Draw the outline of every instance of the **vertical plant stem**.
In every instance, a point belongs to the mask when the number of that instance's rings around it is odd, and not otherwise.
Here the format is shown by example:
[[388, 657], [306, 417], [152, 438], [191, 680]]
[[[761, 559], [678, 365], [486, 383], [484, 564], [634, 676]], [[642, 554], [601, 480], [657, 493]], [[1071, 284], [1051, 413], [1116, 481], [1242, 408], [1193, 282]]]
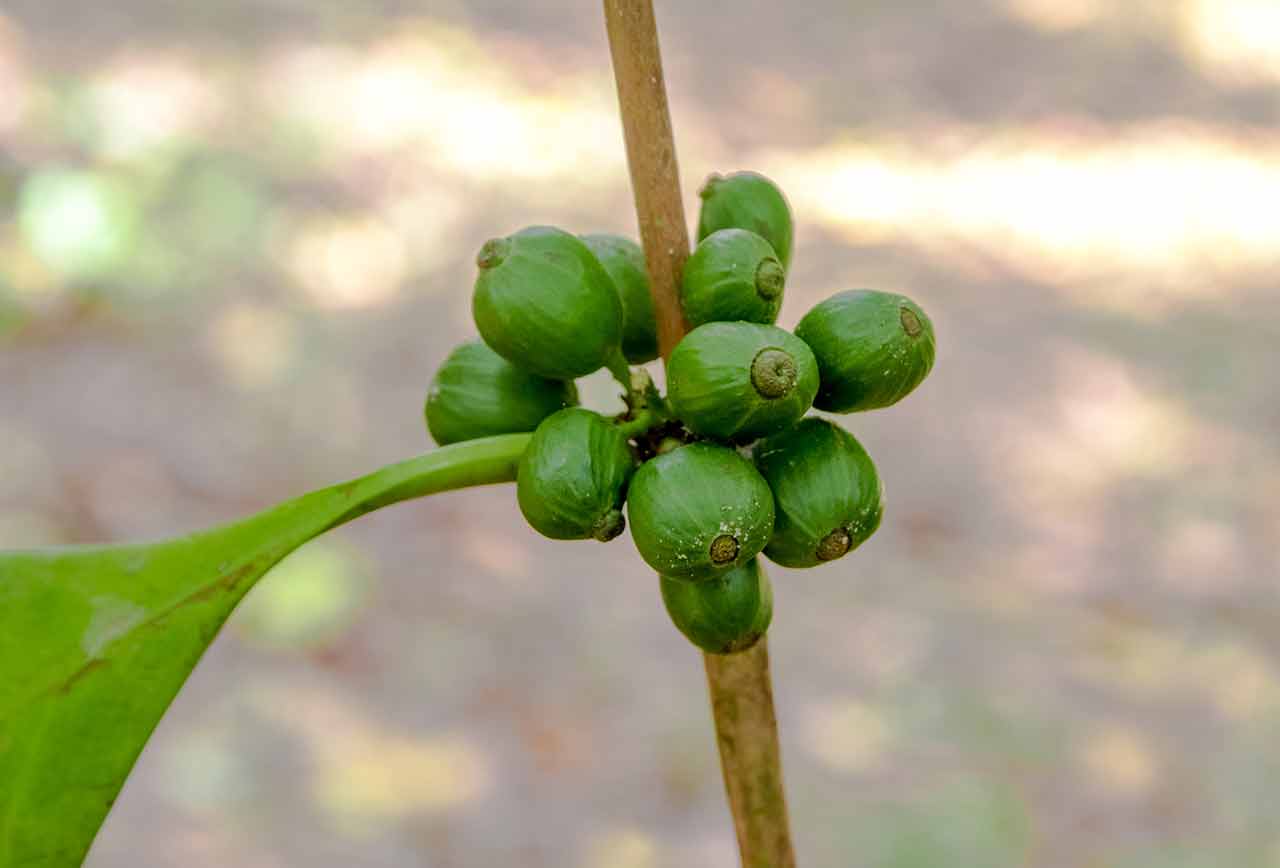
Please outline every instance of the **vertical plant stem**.
[[[690, 250], [652, 0], [604, 0], [604, 10], [625, 138], [630, 174], [657, 322], [659, 346], [664, 362], [687, 330], [678, 294], [681, 272]], [[726, 790], [736, 832], [743, 868], [792, 868], [796, 864], [790, 838], [766, 640], [762, 639], [752, 650], [733, 655], [703, 655]]]
[[655, 309], [660, 354], [665, 361], [687, 330], [677, 291], [684, 263], [689, 255], [689, 242], [680, 187], [677, 161], [652, 4], [651, 0], [604, 0], [605, 16], [626, 144], [630, 176]]
[[795, 859], [790, 837], [766, 636], [750, 649], [733, 655], [703, 654], [726, 791], [734, 821], [743, 868], [795, 868]]

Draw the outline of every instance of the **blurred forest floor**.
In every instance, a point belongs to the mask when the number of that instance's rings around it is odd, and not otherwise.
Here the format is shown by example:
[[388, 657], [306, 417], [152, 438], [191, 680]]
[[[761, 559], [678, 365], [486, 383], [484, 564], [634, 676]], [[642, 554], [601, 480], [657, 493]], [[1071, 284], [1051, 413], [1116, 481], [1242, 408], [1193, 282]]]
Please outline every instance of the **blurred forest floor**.
[[[772, 570], [777, 601], [771, 640], [793, 818], [802, 865], [898, 867], [1280, 866], [1275, 784], [1280, 772], [1280, 353], [1280, 7], [1271, 0], [877, 0], [783, 4], [658, 4], [688, 209], [705, 174], [751, 167], [778, 180], [796, 209], [798, 243], [781, 325], [833, 291], [863, 285], [907, 293], [932, 314], [940, 358], [927, 383], [899, 408], [845, 419], [880, 465], [889, 504], [883, 529], [855, 555], [821, 571]], [[460, 2], [9, 0], [0, 11], [0, 547], [159, 537], [223, 521], [429, 448], [420, 408], [434, 366], [472, 330], [469, 307], [474, 252], [485, 239], [533, 222], [635, 234], [599, 4]], [[263, 582], [232, 620], [157, 733], [97, 842], [89, 866], [565, 866], [653, 868], [734, 864], [699, 659], [665, 619], [656, 584], [628, 542], [554, 544], [526, 529], [507, 488], [457, 493], [389, 510], [306, 547]], [[606, 377], [580, 384], [599, 410], [618, 402]]]

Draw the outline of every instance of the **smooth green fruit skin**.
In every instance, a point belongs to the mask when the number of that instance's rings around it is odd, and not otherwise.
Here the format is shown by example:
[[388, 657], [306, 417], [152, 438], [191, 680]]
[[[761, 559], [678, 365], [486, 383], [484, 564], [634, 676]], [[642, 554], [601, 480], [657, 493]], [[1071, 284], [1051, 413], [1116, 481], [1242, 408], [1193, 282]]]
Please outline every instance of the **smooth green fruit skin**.
[[[775, 323], [782, 303], [784, 270], [769, 242], [754, 232], [745, 229], [729, 228], [713, 232], [700, 241], [684, 267], [681, 285], [681, 300], [686, 319], [692, 327], [716, 321], [742, 321], [766, 324]], [[771, 263], [776, 269], [777, 282], [772, 287], [758, 279], [763, 265], [767, 270]]]
[[[799, 568], [817, 566], [840, 557], [869, 538], [880, 525], [883, 512], [883, 488], [873, 462], [856, 438], [832, 421], [810, 416], [789, 430], [760, 442], [754, 449], [755, 463], [773, 492], [776, 518], [772, 536], [763, 553], [779, 565]], [[819, 555], [824, 538], [841, 529], [848, 535], [848, 550], [834, 557]]]
[[658, 357], [658, 346], [655, 315], [643, 250], [636, 242], [621, 236], [606, 234], [581, 235], [582, 240], [595, 255], [613, 281], [622, 305], [623, 314], [622, 350], [626, 360], [632, 364], [642, 364]]
[[441, 446], [463, 441], [501, 434], [533, 431], [546, 417], [563, 408], [578, 405], [578, 395], [574, 382], [547, 379], [526, 372], [501, 357], [480, 340], [472, 340], [456, 347], [437, 370], [427, 394], [424, 410], [427, 427], [433, 439]]
[[737, 228], [749, 230], [764, 238], [771, 245], [784, 269], [789, 268], [793, 244], [793, 220], [790, 206], [779, 188], [769, 179], [757, 173], [744, 171], [725, 176], [711, 175], [699, 192], [702, 201], [697, 235], [700, 242], [715, 231], [727, 228]]
[[768, 629], [773, 613], [772, 586], [757, 557], [745, 564], [705, 582], [691, 582], [660, 576], [661, 593], [667, 612], [678, 630], [696, 646], [709, 653], [728, 654], [746, 650], [755, 645]]
[[818, 409], [843, 413], [888, 407], [902, 399], [923, 381], [933, 367], [936, 345], [932, 323], [922, 309], [909, 299], [900, 295], [862, 289], [842, 292], [818, 304], [804, 316], [794, 332], [809, 345], [817, 359], [821, 375], [821, 383], [815, 404]]
[[[698, 327], [686, 335], [673, 352], [667, 365], [668, 399], [675, 414], [690, 430], [707, 437], [743, 442], [783, 430], [798, 421], [811, 406], [819, 387], [819, 369], [813, 354], [805, 343], [794, 335], [775, 326], [741, 322], [714, 322]], [[796, 367], [796, 382], [790, 392], [783, 397], [767, 398], [760, 394], [752, 378], [752, 365], [759, 353], [768, 349], [780, 349], [791, 355]]]
[[538, 426], [520, 462], [517, 473], [517, 501], [522, 514], [535, 530], [552, 539], [562, 540], [595, 538], [606, 541], [617, 536], [625, 525], [621, 512], [629, 481], [635, 468], [635, 461], [626, 438], [617, 428], [598, 414], [582, 408], [569, 408], [555, 413]]
[[[634, 475], [628, 494], [628, 513], [633, 539], [642, 558], [661, 575], [680, 580], [697, 581], [710, 579], [732, 568], [743, 565], [761, 551], [771, 535], [773, 524], [773, 497], [765, 481], [751, 463], [731, 448], [701, 441], [679, 448], [646, 461]], [[736, 557], [724, 563], [716, 563], [711, 556], [712, 542], [725, 534], [737, 540]]]
[[587, 246], [575, 236], [553, 227], [533, 226], [486, 244], [477, 259], [480, 267], [473, 294], [473, 316], [483, 339], [492, 349], [515, 364], [535, 374], [554, 379], [573, 379], [599, 370], [619, 348], [622, 335], [622, 306], [611, 278]]

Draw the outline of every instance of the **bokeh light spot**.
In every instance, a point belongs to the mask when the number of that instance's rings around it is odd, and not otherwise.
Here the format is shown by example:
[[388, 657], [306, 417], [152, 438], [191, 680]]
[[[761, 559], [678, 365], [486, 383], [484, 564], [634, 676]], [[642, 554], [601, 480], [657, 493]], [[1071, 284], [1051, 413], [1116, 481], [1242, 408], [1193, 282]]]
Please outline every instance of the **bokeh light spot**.
[[807, 713], [804, 726], [806, 748], [823, 764], [836, 771], [854, 773], [868, 771], [879, 765], [894, 745], [895, 735], [890, 723], [883, 711], [872, 705], [854, 700], [837, 700], [813, 706]]
[[1104, 0], [1006, 0], [1006, 7], [1014, 17], [1040, 30], [1056, 33], [1080, 29], [1093, 24], [1100, 18], [1106, 5]]
[[1079, 759], [1081, 766], [1094, 783], [1107, 793], [1123, 797], [1139, 797], [1147, 794], [1160, 778], [1160, 761], [1148, 739], [1142, 732], [1128, 725], [1108, 724], [1098, 727], [1087, 735], [1079, 750]]
[[165, 773], [157, 777], [160, 788], [169, 801], [192, 813], [216, 813], [227, 805], [247, 796], [251, 785], [250, 777], [225, 735], [218, 732], [197, 729], [186, 733], [164, 751], [161, 760]]
[[407, 253], [402, 239], [378, 218], [366, 214], [344, 218], [325, 218], [308, 221], [295, 234], [287, 252], [286, 267], [310, 300], [320, 307], [328, 309], [354, 309], [380, 306], [394, 299], [400, 290], [407, 271]]
[[232, 306], [218, 315], [210, 327], [209, 340], [211, 351], [232, 380], [244, 388], [254, 389], [268, 386], [276, 382], [292, 367], [299, 354], [299, 342], [294, 321], [283, 311], [253, 303], [243, 302]]
[[23, 186], [20, 197], [19, 219], [23, 235], [35, 253], [49, 266], [71, 276], [95, 276], [120, 265], [130, 254], [139, 217], [137, 205], [126, 186], [106, 176], [87, 171], [68, 169], [50, 169], [32, 175]]
[[1228, 640], [1213, 645], [1202, 650], [1191, 663], [1188, 674], [1189, 686], [1200, 686], [1209, 693], [1216, 708], [1228, 720], [1243, 722], [1255, 719], [1264, 713], [1273, 711], [1280, 702], [1280, 686], [1273, 662], [1255, 648], [1234, 640]]
[[796, 209], [859, 244], [893, 241], [909, 242], [943, 259], [962, 256], [971, 244], [1000, 262], [1054, 286], [1082, 305], [1153, 319], [1177, 301], [1221, 298], [1231, 284], [1212, 278], [1216, 274], [1275, 268], [1280, 232], [1270, 203], [1280, 200], [1280, 139], [1244, 139], [1190, 124], [1147, 124], [1113, 131], [1064, 135], [1060, 130], [1010, 127], [985, 130], [941, 129], [932, 138], [973, 142], [935, 152], [914, 142], [885, 141], [875, 144], [830, 144], [807, 151], [760, 154], [756, 161], [786, 189]]
[[1247, 85], [1261, 81], [1280, 81], [1280, 4], [1272, 0], [1184, 0], [1181, 12], [1181, 38], [1190, 55], [1201, 63], [1209, 72], [1227, 83]]
[[93, 106], [98, 132], [96, 147], [104, 156], [114, 159], [138, 158], [180, 136], [196, 133], [216, 118], [222, 106], [221, 97], [215, 85], [215, 78], [207, 60], [198, 68], [193, 62], [177, 57], [131, 55], [112, 62], [91, 82], [89, 98]]
[[656, 868], [659, 864], [659, 848], [653, 837], [637, 829], [619, 829], [598, 834], [589, 842], [582, 864], [584, 868]]
[[367, 579], [364, 566], [354, 554], [337, 544], [321, 541], [311, 543], [288, 557], [266, 575], [248, 595], [237, 611], [233, 622], [239, 635], [253, 641], [288, 647], [316, 647], [334, 640], [349, 627], [367, 598]]
[[478, 798], [485, 791], [487, 776], [486, 765], [482, 755], [463, 739], [448, 737], [407, 739], [398, 737], [388, 737], [350, 746], [323, 764], [317, 786], [317, 797], [331, 812], [357, 820], [396, 819], [423, 811], [434, 812], [462, 806]]

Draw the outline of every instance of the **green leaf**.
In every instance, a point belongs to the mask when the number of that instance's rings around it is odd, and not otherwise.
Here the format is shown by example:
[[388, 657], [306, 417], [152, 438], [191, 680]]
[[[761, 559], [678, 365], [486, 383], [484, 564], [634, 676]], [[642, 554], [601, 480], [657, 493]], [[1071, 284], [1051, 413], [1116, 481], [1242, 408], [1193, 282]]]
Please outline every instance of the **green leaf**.
[[177, 539], [152, 544], [70, 548], [0, 553], [0, 867], [79, 866], [151, 731], [229, 614], [260, 577], [294, 549], [327, 530], [385, 505], [446, 490], [512, 480], [529, 435], [517, 433], [452, 445], [343, 484], [304, 495], [244, 521]]

